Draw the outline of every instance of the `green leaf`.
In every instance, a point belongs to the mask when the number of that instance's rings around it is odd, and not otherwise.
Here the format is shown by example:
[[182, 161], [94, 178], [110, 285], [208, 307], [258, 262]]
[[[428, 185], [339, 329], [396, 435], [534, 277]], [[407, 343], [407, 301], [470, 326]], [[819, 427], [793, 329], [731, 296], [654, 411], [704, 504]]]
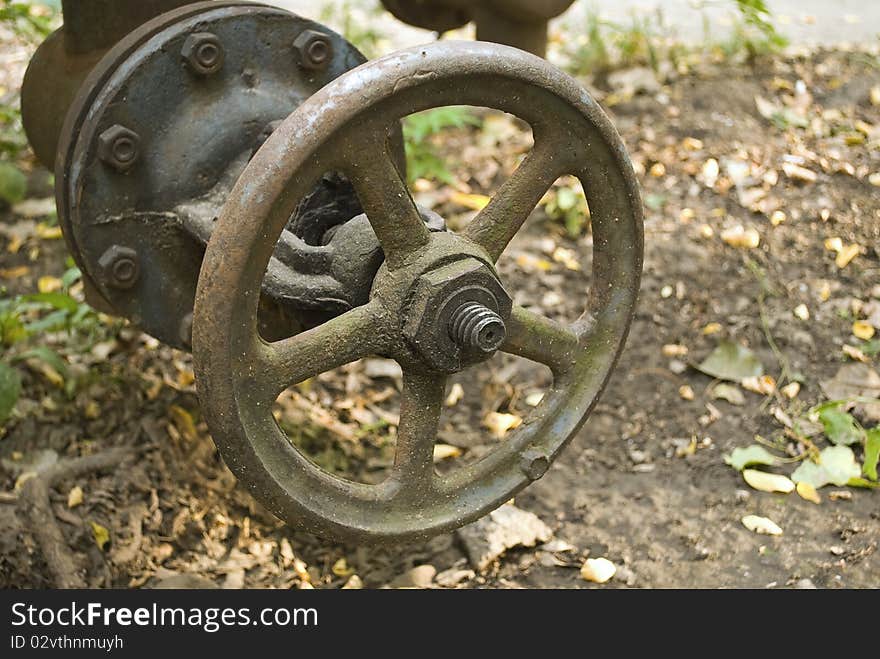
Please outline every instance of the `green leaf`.
[[754, 444], [744, 448], [735, 448], [730, 455], [724, 457], [725, 463], [739, 471], [750, 465], [777, 465], [781, 459], [775, 456], [762, 446]]
[[27, 180], [24, 174], [16, 167], [8, 162], [0, 161], [0, 200], [10, 205], [18, 202], [25, 198], [27, 187]]
[[871, 481], [863, 478], [851, 478], [847, 483], [848, 486], [862, 488], [871, 489], [875, 489], [880, 488], [880, 483]]
[[866, 436], [865, 451], [863, 465], [862, 469], [865, 475], [870, 479], [874, 481], [878, 481], [878, 475], [877, 468], [880, 457], [880, 425], [867, 431]]
[[9, 417], [21, 393], [21, 381], [20, 376], [17, 370], [5, 363], [0, 362], [0, 424], [4, 424]]
[[43, 346], [37, 346], [18, 355], [15, 359], [22, 360], [35, 359], [41, 361], [49, 366], [57, 372], [62, 378], [67, 379], [68, 371], [68, 364], [59, 354], [47, 347]]
[[861, 469], [857, 463], [853, 452], [848, 446], [834, 446], [821, 450], [818, 463], [807, 461], [801, 464], [792, 475], [791, 479], [795, 482], [806, 482], [818, 489], [828, 484], [839, 486], [847, 485], [851, 479], [861, 478]]
[[821, 410], [818, 415], [819, 420], [822, 424], [825, 434], [831, 442], [837, 445], [849, 445], [860, 443], [864, 436], [864, 431], [856, 421], [853, 416], [843, 411], [838, 407], [832, 407]]
[[51, 292], [47, 293], [39, 293], [21, 297], [24, 301], [47, 304], [56, 309], [71, 312], [75, 312], [79, 306], [78, 302], [68, 294], [59, 292]]
[[718, 379], [739, 382], [748, 377], [762, 376], [764, 372], [763, 366], [757, 357], [750, 349], [732, 341], [723, 340], [705, 360], [696, 367], [702, 373]]

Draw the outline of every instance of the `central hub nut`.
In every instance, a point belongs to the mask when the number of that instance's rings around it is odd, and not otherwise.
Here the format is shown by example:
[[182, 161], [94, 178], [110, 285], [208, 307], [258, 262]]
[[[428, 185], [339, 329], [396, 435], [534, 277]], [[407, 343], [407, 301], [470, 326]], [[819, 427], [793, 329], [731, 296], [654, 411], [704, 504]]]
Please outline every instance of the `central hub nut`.
[[512, 309], [512, 300], [490, 266], [475, 258], [465, 258], [426, 272], [417, 279], [410, 292], [402, 332], [421, 360], [434, 369], [446, 372], [455, 372], [466, 366], [484, 360], [499, 348], [506, 337], [505, 321]]

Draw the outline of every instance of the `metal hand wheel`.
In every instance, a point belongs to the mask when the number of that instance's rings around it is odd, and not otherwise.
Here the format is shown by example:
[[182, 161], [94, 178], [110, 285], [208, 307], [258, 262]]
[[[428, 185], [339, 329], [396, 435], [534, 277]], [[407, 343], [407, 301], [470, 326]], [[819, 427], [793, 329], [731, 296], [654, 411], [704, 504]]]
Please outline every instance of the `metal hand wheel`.
[[[508, 47], [479, 43], [442, 42], [399, 52], [354, 69], [310, 98], [275, 131], [241, 176], [220, 217], [206, 253], [198, 287], [194, 323], [194, 352], [198, 387], [209, 428], [229, 468], [268, 509], [292, 525], [337, 540], [369, 542], [419, 539], [466, 524], [495, 508], [544, 473], [591, 411], [623, 346], [636, 302], [642, 263], [642, 212], [637, 182], [622, 141], [595, 101], [573, 80], [541, 59]], [[350, 178], [387, 257], [375, 280], [369, 302], [301, 334], [270, 344], [257, 334], [257, 310], [261, 282], [276, 241], [299, 201], [328, 170], [342, 172]], [[461, 234], [428, 231], [394, 162], [389, 142], [392, 126], [409, 114], [444, 105], [486, 106], [513, 114], [531, 124], [536, 144], [519, 168]], [[272, 417], [273, 401], [289, 386], [373, 353], [393, 357], [403, 366], [403, 388], [395, 460], [388, 479], [375, 485], [352, 482], [321, 470], [291, 444]], [[512, 304], [493, 265], [554, 181], [567, 173], [581, 179], [590, 205], [594, 243], [592, 282], [583, 315], [568, 327]], [[497, 349], [548, 365], [553, 372], [553, 385], [539, 406], [492, 452], [474, 463], [440, 477], [433, 470], [433, 450], [448, 374], [489, 356]]]

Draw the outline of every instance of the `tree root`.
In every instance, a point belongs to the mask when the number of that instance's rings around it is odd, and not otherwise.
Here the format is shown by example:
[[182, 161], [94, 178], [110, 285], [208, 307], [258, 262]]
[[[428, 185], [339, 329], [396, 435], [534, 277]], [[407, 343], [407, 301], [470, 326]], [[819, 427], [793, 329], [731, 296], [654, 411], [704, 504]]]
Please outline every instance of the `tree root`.
[[22, 487], [19, 497], [18, 507], [41, 551], [48, 568], [55, 587], [63, 589], [86, 588], [87, 584], [76, 563], [74, 556], [64, 538], [50, 505], [50, 489], [58, 483], [96, 471], [103, 471], [115, 466], [132, 453], [130, 448], [116, 448], [94, 455], [61, 461], [39, 474], [27, 480]]

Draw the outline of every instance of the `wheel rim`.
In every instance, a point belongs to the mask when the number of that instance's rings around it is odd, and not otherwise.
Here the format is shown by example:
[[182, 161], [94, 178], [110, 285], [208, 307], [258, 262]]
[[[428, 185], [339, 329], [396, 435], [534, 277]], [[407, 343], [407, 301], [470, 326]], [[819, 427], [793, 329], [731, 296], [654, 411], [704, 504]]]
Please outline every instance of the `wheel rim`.
[[[313, 96], [279, 127], [246, 169], [218, 221], [202, 267], [195, 308], [194, 351], [200, 396], [212, 434], [228, 466], [262, 503], [287, 522], [328, 538], [362, 542], [418, 539], [462, 525], [495, 508], [543, 473], [583, 423], [602, 391], [625, 340], [635, 306], [642, 263], [642, 213], [636, 179], [620, 138], [598, 105], [576, 82], [535, 56], [510, 48], [480, 43], [444, 42], [400, 52], [354, 69]], [[447, 377], [403, 359], [404, 381], [396, 460], [390, 478], [376, 486], [356, 483], [325, 473], [291, 445], [270, 414], [273, 401], [283, 388], [356, 359], [400, 345], [400, 301], [414, 278], [457, 253], [491, 266], [554, 181], [565, 173], [580, 177], [590, 204], [594, 238], [593, 280], [584, 315], [567, 327], [515, 306], [509, 316], [504, 350], [551, 366], [555, 382], [543, 401], [499, 447], [484, 458], [443, 478], [433, 473], [431, 457]], [[287, 218], [312, 181], [326, 171], [343, 171], [350, 177], [387, 256], [370, 302], [305, 333], [269, 345], [256, 335], [256, 305], [263, 272]], [[536, 148], [460, 236], [427, 233], [386, 146], [391, 124], [409, 114], [444, 105], [483, 105], [516, 115], [532, 125]]]

